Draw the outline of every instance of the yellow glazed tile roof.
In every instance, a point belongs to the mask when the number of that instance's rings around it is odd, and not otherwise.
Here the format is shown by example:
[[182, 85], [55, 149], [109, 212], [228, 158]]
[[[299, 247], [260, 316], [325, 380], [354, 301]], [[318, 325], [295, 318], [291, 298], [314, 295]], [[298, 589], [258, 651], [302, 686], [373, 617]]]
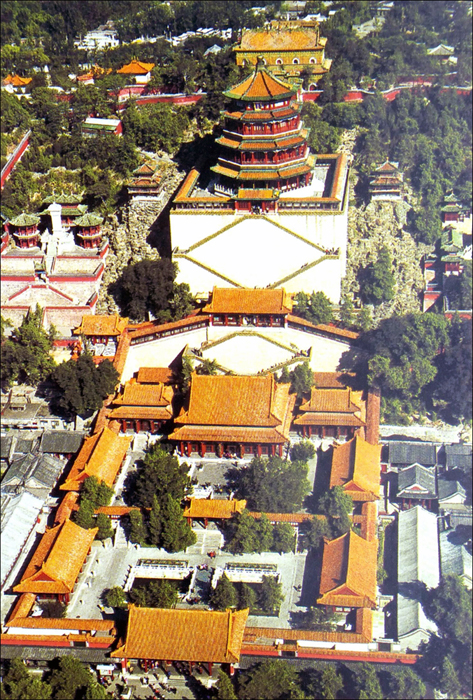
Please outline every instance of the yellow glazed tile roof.
[[279, 51], [283, 52], [290, 51], [313, 50], [322, 48], [322, 44], [318, 42], [318, 32], [310, 29], [300, 28], [290, 29], [288, 28], [275, 30], [259, 29], [250, 30], [243, 32], [240, 47], [240, 51]]
[[132, 379], [125, 384], [123, 393], [113, 400], [113, 405], [136, 406], [167, 406], [171, 403], [174, 393], [173, 388], [160, 383], [154, 384], [149, 383], [143, 384], [139, 383]]
[[[354, 492], [358, 490], [373, 494], [374, 497], [378, 497], [380, 492], [380, 467], [381, 445], [373, 445], [358, 436], [347, 442], [334, 447], [332, 461], [330, 481], [330, 488], [337, 485]], [[350, 494], [355, 498], [355, 494]]]
[[81, 325], [72, 332], [76, 335], [116, 336], [121, 335], [126, 328], [128, 323], [128, 318], [122, 318], [115, 314], [116, 315], [89, 315], [83, 316]]
[[292, 299], [286, 294], [284, 289], [250, 289], [222, 288], [214, 287], [212, 293], [211, 301], [204, 307], [203, 312], [208, 313], [219, 314], [223, 313], [234, 314], [284, 314], [289, 313], [292, 309]]
[[14, 592], [47, 593], [70, 593], [73, 589], [76, 581], [98, 529], [94, 528], [87, 530], [78, 526], [70, 520], [66, 520], [60, 525], [45, 533], [33, 556], [26, 570], [20, 583], [13, 588]]
[[296, 91], [293, 86], [276, 78], [261, 66], [258, 66], [256, 70], [248, 77], [236, 85], [232, 87], [223, 94], [229, 98], [248, 101], [256, 101], [260, 100], [265, 101], [279, 99], [289, 98], [295, 95]]
[[121, 69], [117, 70], [117, 73], [122, 74], [143, 75], [149, 72], [155, 67], [155, 63], [149, 63], [141, 62], [137, 60], [133, 59], [129, 64], [124, 65]]
[[233, 612], [229, 610], [222, 612], [191, 610], [165, 609], [138, 607], [130, 604], [126, 640], [124, 646], [111, 653], [113, 658], [157, 659], [223, 663], [235, 663], [239, 661], [241, 645], [249, 609]]
[[235, 513], [242, 513], [246, 506], [246, 500], [242, 500], [232, 499], [228, 500], [224, 499], [197, 499], [193, 498], [188, 501], [183, 513], [183, 517], [196, 518], [227, 519], [232, 517]]

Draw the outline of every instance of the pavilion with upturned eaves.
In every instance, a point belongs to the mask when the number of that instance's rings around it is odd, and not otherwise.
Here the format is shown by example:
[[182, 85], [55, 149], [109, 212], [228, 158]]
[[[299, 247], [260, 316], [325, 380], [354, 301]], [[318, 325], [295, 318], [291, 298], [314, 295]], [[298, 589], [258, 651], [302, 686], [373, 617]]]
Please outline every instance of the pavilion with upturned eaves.
[[183, 454], [199, 453], [202, 457], [207, 453], [212, 453], [218, 456], [236, 454], [241, 457], [247, 454], [259, 456], [282, 455], [284, 446], [289, 443], [289, 432], [296, 396], [290, 393], [290, 384], [277, 384], [272, 374], [264, 376], [210, 376], [193, 374], [191, 380], [189, 407], [175, 419], [175, 430], [168, 438], [177, 444]]

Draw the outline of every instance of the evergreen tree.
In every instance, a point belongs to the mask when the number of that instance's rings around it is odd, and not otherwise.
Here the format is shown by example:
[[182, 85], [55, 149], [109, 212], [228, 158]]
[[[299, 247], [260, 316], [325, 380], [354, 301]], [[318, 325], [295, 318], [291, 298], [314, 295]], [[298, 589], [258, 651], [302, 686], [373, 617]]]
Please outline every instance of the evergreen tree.
[[290, 374], [291, 378], [291, 393], [296, 393], [299, 398], [303, 398], [304, 395], [309, 394], [314, 383], [313, 373], [309, 364], [309, 362], [303, 362], [298, 364]]
[[272, 660], [259, 663], [242, 672], [240, 684], [239, 697], [243, 700], [261, 700], [262, 697], [266, 700], [302, 700], [306, 697], [301, 688], [298, 674], [294, 666], [284, 663], [279, 660]]
[[130, 541], [141, 545], [145, 544], [148, 536], [147, 528], [142, 515], [141, 511], [137, 509], [134, 509], [130, 511], [129, 515], [131, 527], [130, 532]]
[[252, 610], [256, 607], [257, 601], [257, 595], [254, 589], [249, 585], [245, 583], [241, 583], [238, 595], [238, 609], [242, 610], [248, 608]]
[[96, 519], [95, 526], [99, 528], [98, 532], [96, 536], [98, 540], [104, 540], [113, 537], [114, 531], [111, 525], [111, 521], [109, 517], [104, 513], [99, 513]]
[[220, 669], [216, 686], [217, 692], [217, 700], [237, 700], [237, 696], [231, 679], [226, 672]]
[[107, 606], [115, 608], [125, 608], [127, 604], [126, 601], [126, 595], [122, 587], [116, 586], [107, 591], [105, 595], [105, 601]]
[[340, 308], [340, 320], [344, 327], [348, 328], [352, 328], [355, 323], [354, 304], [350, 297], [344, 296], [341, 303]]
[[255, 547], [256, 547], [255, 551], [259, 552], [270, 551], [272, 547], [273, 539], [273, 528], [267, 516], [263, 513], [258, 521], [252, 518], [253, 524]]
[[425, 696], [426, 689], [425, 685], [413, 669], [404, 667], [399, 667], [386, 672], [386, 682], [387, 690], [386, 697], [390, 700], [403, 700], [408, 697], [411, 700], [422, 700]]
[[310, 295], [300, 291], [295, 297], [296, 307], [295, 312], [307, 320], [315, 324], [329, 324], [333, 316], [331, 302], [323, 292], [314, 292]]
[[327, 522], [331, 538], [336, 538], [348, 532], [351, 528], [351, 521], [349, 516], [352, 512], [353, 508], [353, 501], [351, 497], [343, 491], [343, 487], [336, 486], [320, 496], [317, 505], [318, 512], [327, 516]]
[[295, 541], [295, 534], [292, 526], [288, 523], [277, 523], [273, 529], [273, 542], [271, 548], [274, 551], [281, 553], [294, 551]]
[[2, 342], [1, 365], [1, 381], [8, 385], [15, 381], [32, 385], [36, 385], [47, 377], [55, 367], [55, 363], [50, 353], [54, 336], [54, 327], [47, 333], [42, 326], [42, 309], [37, 305], [35, 311], [30, 311], [23, 320], [19, 328], [14, 330], [10, 337]]
[[158, 500], [156, 496], [153, 497], [153, 504], [149, 516], [148, 524], [149, 542], [155, 546], [160, 547], [162, 528], [162, 523], [161, 508]]
[[290, 455], [291, 461], [295, 461], [306, 462], [311, 459], [315, 456], [315, 447], [313, 443], [309, 440], [303, 440], [293, 445], [290, 451]]
[[80, 504], [79, 510], [75, 512], [74, 520], [76, 524], [85, 529], [90, 529], [95, 527], [95, 522], [94, 513], [95, 509], [94, 504], [90, 501], [82, 497]]
[[42, 681], [38, 678], [32, 677], [21, 659], [18, 657], [11, 661], [7, 673], [4, 675], [2, 683], [2, 697], [6, 700], [19, 700], [24, 698], [26, 700], [50, 700], [52, 691], [50, 685]]
[[279, 384], [280, 383], [290, 383], [291, 379], [289, 370], [287, 366], [284, 366], [282, 369], [278, 379]]
[[90, 673], [79, 660], [70, 656], [64, 656], [54, 660], [54, 668], [50, 677], [49, 682], [52, 688], [53, 698], [74, 698], [85, 692], [90, 683], [94, 680]]
[[108, 486], [105, 481], [101, 480], [99, 481], [96, 476], [86, 477], [83, 483], [81, 493], [81, 497], [93, 503], [95, 507], [106, 506], [110, 504], [114, 492], [113, 488]]
[[276, 578], [272, 576], [263, 576], [261, 587], [258, 597], [258, 603], [260, 608], [267, 613], [272, 613], [279, 610], [280, 606], [284, 599], [284, 595], [282, 593], [282, 584], [278, 582]]
[[358, 328], [364, 332], [370, 330], [373, 326], [373, 319], [371, 310], [367, 307], [363, 306], [358, 316], [357, 322], [356, 324]]
[[181, 551], [194, 544], [196, 540], [196, 536], [182, 515], [182, 510], [178, 501], [168, 494], [162, 504], [162, 523], [161, 546], [169, 552], [176, 552]]
[[52, 377], [57, 387], [59, 394], [58, 402], [60, 407], [71, 413], [84, 415], [89, 411], [94, 411], [102, 407], [104, 399], [115, 391], [119, 376], [112, 364], [108, 359], [96, 366], [90, 354], [84, 353], [76, 360], [70, 360], [61, 364], [54, 370]]
[[215, 589], [210, 598], [210, 604], [214, 609], [223, 611], [227, 609], [236, 607], [238, 601], [237, 597], [237, 593], [235, 588], [224, 572], [218, 581]]
[[361, 293], [364, 301], [377, 305], [383, 302], [390, 301], [394, 296], [394, 288], [395, 280], [392, 268], [392, 258], [387, 248], [383, 247], [379, 252], [377, 261], [368, 265], [362, 279], [362, 288]]
[[357, 698], [368, 700], [378, 700], [383, 697], [382, 691], [375, 667], [367, 662], [363, 662], [356, 666], [356, 670], [354, 672], [354, 688]]
[[141, 466], [138, 471], [136, 483], [130, 498], [131, 504], [147, 508], [152, 508], [154, 496], [156, 496], [162, 507], [163, 501], [168, 494], [179, 501], [192, 492], [192, 486], [188, 474], [188, 464], [179, 465], [177, 458], [164, 451], [160, 445], [153, 445], [148, 451]]
[[305, 548], [312, 548], [316, 549], [321, 546], [324, 537], [330, 537], [330, 529], [326, 518], [317, 518], [317, 517], [312, 520], [306, 521], [303, 525], [302, 531], [303, 535], [303, 540]]

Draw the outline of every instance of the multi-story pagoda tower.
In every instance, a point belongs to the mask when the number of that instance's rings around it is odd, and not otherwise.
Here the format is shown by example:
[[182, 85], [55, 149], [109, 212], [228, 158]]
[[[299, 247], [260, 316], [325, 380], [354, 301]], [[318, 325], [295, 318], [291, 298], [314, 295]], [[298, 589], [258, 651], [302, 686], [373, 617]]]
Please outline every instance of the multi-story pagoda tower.
[[223, 94], [232, 100], [231, 107], [224, 114], [223, 134], [217, 141], [220, 146], [220, 155], [217, 164], [211, 168], [219, 177], [214, 186], [214, 192], [229, 195], [235, 199], [235, 210], [240, 211], [251, 211], [256, 205], [263, 212], [273, 211], [280, 192], [308, 185], [311, 181], [314, 159], [309, 154], [307, 143], [307, 130], [302, 128], [300, 115], [301, 105], [296, 100], [296, 89], [272, 76], [264, 67], [260, 58], [254, 73]]
[[307, 131], [303, 128], [296, 88], [273, 76], [260, 61], [252, 74], [224, 93], [230, 100], [230, 106], [223, 116], [222, 133], [216, 141], [219, 149], [218, 159], [201, 170], [191, 169], [174, 199], [170, 215], [172, 255], [179, 268], [178, 282], [187, 282], [194, 294], [207, 295], [214, 286], [276, 288], [285, 287], [288, 292], [324, 291], [335, 304], [340, 300], [341, 281], [346, 268], [348, 193], [348, 158], [346, 154], [310, 154], [307, 142]]

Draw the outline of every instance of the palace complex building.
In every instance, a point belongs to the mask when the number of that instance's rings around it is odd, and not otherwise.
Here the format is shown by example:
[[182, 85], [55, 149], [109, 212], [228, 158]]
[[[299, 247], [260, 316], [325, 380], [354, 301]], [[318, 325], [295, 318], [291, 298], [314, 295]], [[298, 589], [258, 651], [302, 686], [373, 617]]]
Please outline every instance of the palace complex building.
[[339, 303], [342, 278], [346, 268], [348, 190], [348, 157], [344, 154], [310, 154], [307, 142], [307, 131], [303, 127], [300, 115], [302, 105], [297, 98], [297, 88], [275, 76], [266, 69], [261, 58], [252, 74], [224, 93], [231, 103], [224, 115], [221, 135], [216, 141], [219, 151], [218, 161], [209, 169], [191, 169], [175, 198], [170, 216], [173, 259], [179, 266], [178, 282], [186, 281], [194, 294], [206, 294], [213, 286], [270, 288], [285, 287], [288, 292], [323, 291], [333, 303]]
[[308, 89], [315, 89], [320, 78], [330, 70], [332, 60], [325, 57], [326, 38], [320, 36], [320, 30], [317, 22], [295, 22], [275, 21], [263, 28], [243, 30], [240, 42], [234, 49], [237, 66], [255, 66], [260, 55], [265, 65], [275, 75], [295, 82], [303, 71], [310, 74]]

